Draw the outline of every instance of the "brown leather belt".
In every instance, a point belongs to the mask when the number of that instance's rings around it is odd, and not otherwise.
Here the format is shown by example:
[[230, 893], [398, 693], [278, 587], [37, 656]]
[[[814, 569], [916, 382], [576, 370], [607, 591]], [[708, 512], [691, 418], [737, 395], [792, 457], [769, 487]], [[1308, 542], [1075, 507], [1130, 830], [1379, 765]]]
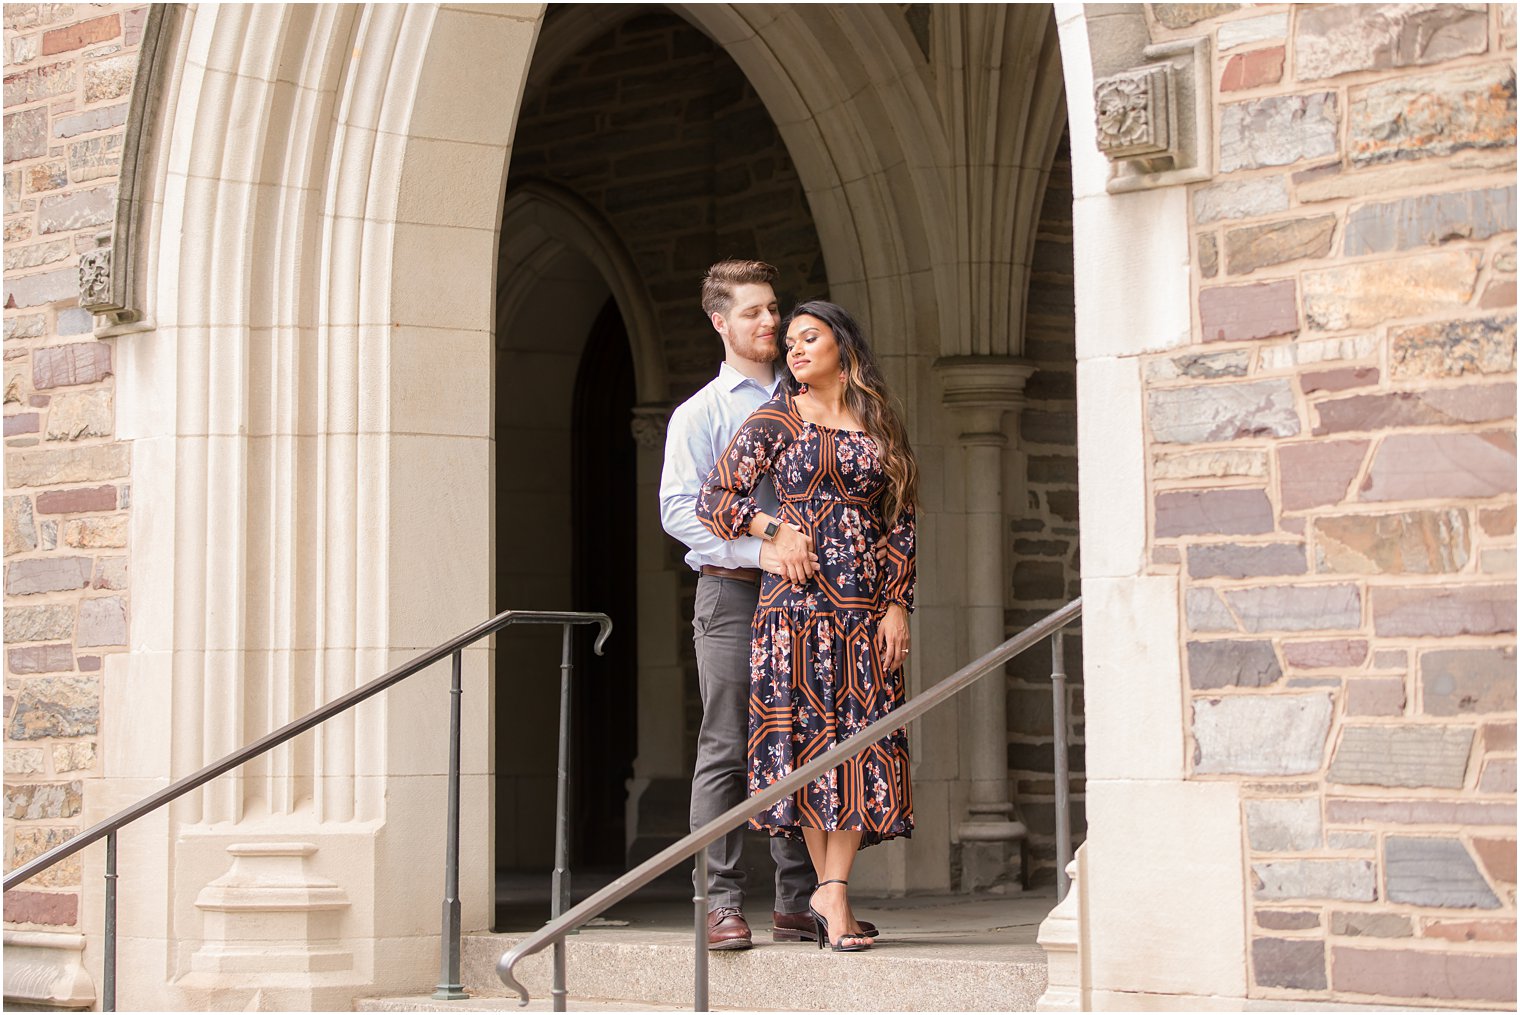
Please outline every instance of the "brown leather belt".
[[738, 569], [726, 568], [713, 565], [702, 565], [700, 569], [701, 574], [708, 576], [738, 580], [756, 585], [760, 584], [762, 572], [760, 569], [744, 568]]

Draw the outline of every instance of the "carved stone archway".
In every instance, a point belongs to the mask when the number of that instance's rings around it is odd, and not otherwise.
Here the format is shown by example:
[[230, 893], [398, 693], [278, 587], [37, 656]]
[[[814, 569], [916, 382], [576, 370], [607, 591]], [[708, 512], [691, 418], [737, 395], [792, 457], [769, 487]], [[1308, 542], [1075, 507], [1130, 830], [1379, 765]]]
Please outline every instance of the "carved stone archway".
[[[133, 448], [133, 511], [131, 652], [107, 662], [103, 789], [89, 797], [90, 818], [112, 811], [416, 651], [478, 622], [489, 608], [489, 362], [497, 240], [515, 120], [543, 13], [541, 5], [191, 5], [165, 40], [154, 135], [139, 155], [132, 256], [144, 278], [144, 330], [118, 341], [118, 432]], [[816, 221], [834, 294], [868, 320], [915, 424], [921, 453], [941, 456], [958, 438], [941, 413], [943, 383], [928, 367], [942, 355], [1017, 357], [1015, 303], [994, 310], [979, 278], [1021, 264], [1018, 232], [1051, 130], [1050, 47], [1009, 55], [1025, 15], [1009, 12], [977, 33], [945, 22], [927, 58], [895, 6], [693, 5], [676, 8], [724, 47], [754, 83], [794, 156]], [[436, 869], [443, 758], [435, 733], [447, 704], [439, 679], [420, 682], [141, 825], [123, 843], [123, 1007], [207, 1007], [347, 1005], [356, 994], [412, 989], [431, 977], [437, 898], [384, 888]], [[1089, 690], [1089, 925], [1101, 929], [1090, 964], [1105, 971], [1119, 935], [1137, 930], [1124, 905], [1123, 831], [1139, 803], [1187, 807], [1192, 827], [1238, 828], [1238, 804], [1227, 787], [1183, 781], [1174, 582], [1143, 575], [1146, 516], [1138, 354], [1175, 345], [1188, 331], [1186, 194], [1179, 188], [1113, 197], [1094, 140], [1090, 91], [1104, 38], [1078, 5], [1056, 10], [1074, 154], [1084, 581]], [[351, 903], [337, 912], [329, 971], [300, 971], [301, 953], [263, 980], [214, 967], [218, 943], [197, 897], [234, 865], [260, 862], [248, 843], [300, 851], [309, 880], [335, 883]], [[488, 709], [471, 715], [466, 738], [465, 926], [488, 923]], [[967, 658], [952, 539], [925, 579], [945, 592], [944, 614], [920, 613], [922, 655]], [[999, 104], [1020, 96], [1040, 109], [1010, 133], [978, 134], [979, 99], [963, 85], [996, 74]], [[948, 868], [947, 839], [922, 837], [898, 864]], [[467, 660], [467, 698], [487, 701], [488, 652]], [[1137, 696], [1164, 721], [1139, 745], [1128, 725]], [[953, 759], [937, 758], [924, 771], [949, 797], [961, 773]], [[1231, 997], [1241, 989], [1226, 969], [1204, 993]], [[938, 522], [950, 533], [967, 506], [956, 494]], [[957, 224], [973, 212], [993, 228], [984, 238]], [[946, 807], [928, 818], [946, 828], [961, 817]], [[956, 725], [942, 723], [924, 733], [952, 742]], [[85, 914], [100, 913], [98, 889], [86, 888]], [[1103, 296], [1118, 290], [1137, 294], [1121, 308]], [[907, 883], [902, 868], [881, 879], [889, 887]]]

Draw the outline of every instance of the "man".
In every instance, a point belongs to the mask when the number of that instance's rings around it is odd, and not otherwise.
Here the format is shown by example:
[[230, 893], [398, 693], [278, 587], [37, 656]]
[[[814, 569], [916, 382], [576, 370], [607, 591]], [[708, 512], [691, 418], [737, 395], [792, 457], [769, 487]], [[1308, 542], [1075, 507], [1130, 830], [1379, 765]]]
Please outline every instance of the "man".
[[[660, 493], [663, 528], [690, 549], [684, 560], [700, 574], [695, 600], [694, 637], [703, 710], [691, 796], [690, 823], [694, 831], [746, 798], [750, 639], [762, 568], [779, 574], [770, 544], [751, 536], [727, 543], [708, 532], [696, 518], [694, 506], [702, 482], [750, 413], [775, 395], [779, 382], [773, 365], [779, 354], [778, 330], [780, 317], [773, 287], [777, 269], [761, 261], [724, 260], [710, 267], [702, 285], [702, 307], [724, 344], [725, 356], [717, 377], [674, 411], [669, 424]], [[750, 948], [753, 936], [742, 911], [745, 875], [739, 867], [743, 831], [740, 827], [708, 847], [708, 947], [717, 951]], [[815, 878], [803, 843], [779, 837], [769, 840], [776, 868], [773, 938], [777, 940], [815, 940], [815, 926], [806, 909]], [[780, 515], [771, 484], [763, 481], [754, 493], [765, 512]]]

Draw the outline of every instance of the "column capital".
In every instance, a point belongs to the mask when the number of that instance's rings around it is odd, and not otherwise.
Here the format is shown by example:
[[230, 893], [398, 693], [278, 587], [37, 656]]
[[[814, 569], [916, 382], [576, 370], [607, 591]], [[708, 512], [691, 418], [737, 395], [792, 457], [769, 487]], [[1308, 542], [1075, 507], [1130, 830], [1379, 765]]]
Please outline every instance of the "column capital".
[[1023, 358], [991, 356], [940, 357], [932, 365], [944, 385], [943, 403], [957, 418], [963, 442], [984, 443], [995, 437], [998, 444], [1003, 444], [1002, 414], [1019, 406], [1023, 401], [1024, 386], [1037, 367]]
[[663, 450], [668, 424], [673, 408], [669, 403], [646, 403], [634, 406], [630, 423], [635, 442], [639, 447], [650, 450]]

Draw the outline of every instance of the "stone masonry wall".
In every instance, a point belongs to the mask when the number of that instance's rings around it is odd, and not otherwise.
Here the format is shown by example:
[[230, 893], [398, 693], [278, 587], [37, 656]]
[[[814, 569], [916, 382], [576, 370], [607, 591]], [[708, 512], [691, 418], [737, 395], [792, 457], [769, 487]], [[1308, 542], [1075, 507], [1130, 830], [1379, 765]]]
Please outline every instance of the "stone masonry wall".
[[1515, 1001], [1515, 515], [1515, 10], [1514, 5], [1207, 5], [1153, 5], [1155, 38], [1213, 37], [1217, 176], [1191, 189], [1197, 318], [1191, 347], [1147, 358], [1145, 370], [1153, 571], [1181, 576], [1191, 776], [1241, 784], [1250, 913], [1251, 996], [1512, 1008]]
[[[1024, 455], [1024, 503], [1012, 505], [1012, 595], [1008, 634], [1015, 634], [1080, 594], [1080, 559], [1078, 549], [1075, 336], [1070, 142], [1063, 141], [1052, 168], [1039, 221], [1027, 301], [1025, 355], [1038, 367], [1025, 386], [1025, 403], [1019, 414], [1019, 436]], [[1054, 735], [1049, 642], [1009, 662], [1008, 710], [1010, 787], [1021, 818], [1029, 829], [1026, 884], [1052, 884], [1056, 877], [1055, 828]], [[1080, 625], [1068, 628], [1064, 652], [1067, 676], [1068, 758], [1071, 775], [1073, 846], [1082, 843], [1085, 829], [1084, 756]]]
[[[78, 307], [77, 258], [111, 224], [127, 106], [147, 7], [110, 4], [7, 4], [4, 9], [4, 415], [5, 867], [7, 872], [79, 831], [82, 801], [96, 772], [102, 655], [125, 650], [127, 639], [127, 514], [130, 498], [130, 447], [114, 439], [113, 341], [92, 338], [92, 316]], [[72, 926], [78, 921], [79, 864], [73, 858], [5, 896], [6, 925]]]
[[[672, 13], [639, 14], [598, 37], [560, 67], [545, 87], [528, 91], [514, 147], [509, 186], [538, 177], [572, 190], [606, 218], [626, 246], [648, 291], [663, 338], [672, 405], [684, 400], [714, 376], [722, 356], [721, 343], [697, 303], [703, 271], [718, 258], [756, 256], [776, 265], [782, 274], [775, 287], [784, 308], [807, 297], [828, 295], [820, 246], [802, 186], [785, 147], [763, 104], [736, 64], [697, 29]], [[686, 705], [687, 753], [693, 757], [700, 710], [688, 623], [696, 584], [694, 575], [686, 582], [677, 623], [688, 676]], [[684, 546], [666, 541], [677, 571], [685, 576]]]

